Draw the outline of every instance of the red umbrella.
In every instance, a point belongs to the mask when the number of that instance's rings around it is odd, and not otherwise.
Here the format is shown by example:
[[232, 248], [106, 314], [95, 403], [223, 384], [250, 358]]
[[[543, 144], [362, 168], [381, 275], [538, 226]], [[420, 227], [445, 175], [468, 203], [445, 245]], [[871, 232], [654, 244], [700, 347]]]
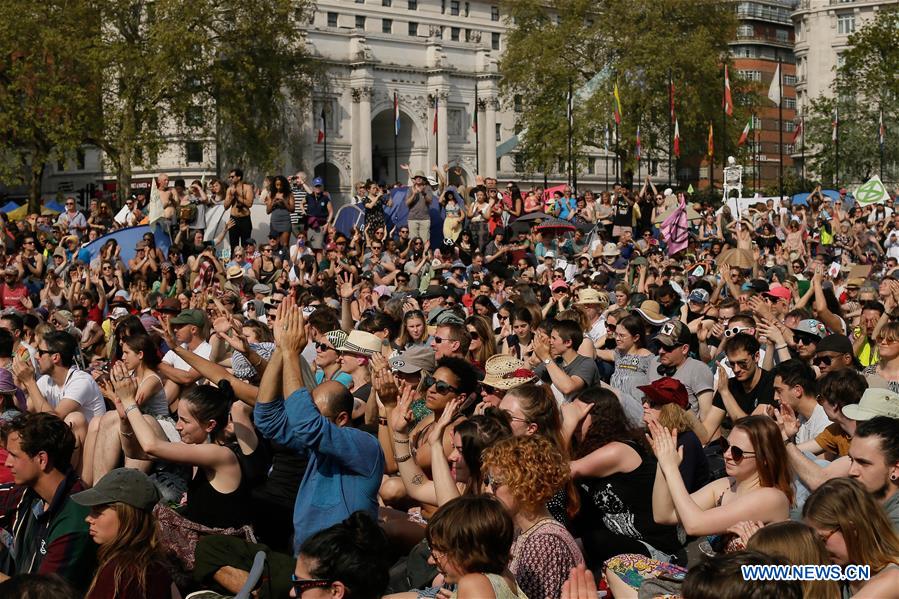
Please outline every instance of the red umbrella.
[[549, 217], [534, 228], [542, 232], [558, 233], [575, 231], [577, 227], [569, 221], [553, 217]]

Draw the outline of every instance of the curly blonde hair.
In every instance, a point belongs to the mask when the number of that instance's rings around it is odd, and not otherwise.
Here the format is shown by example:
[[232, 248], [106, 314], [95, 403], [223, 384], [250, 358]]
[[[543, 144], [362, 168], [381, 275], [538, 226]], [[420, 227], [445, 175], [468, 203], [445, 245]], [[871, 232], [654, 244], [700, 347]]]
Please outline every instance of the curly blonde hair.
[[567, 459], [556, 445], [543, 435], [538, 434], [527, 436], [520, 436], [503, 439], [483, 451], [481, 472], [490, 472], [505, 484], [518, 503], [524, 513], [540, 510], [550, 498], [563, 488], [569, 478], [569, 464]]

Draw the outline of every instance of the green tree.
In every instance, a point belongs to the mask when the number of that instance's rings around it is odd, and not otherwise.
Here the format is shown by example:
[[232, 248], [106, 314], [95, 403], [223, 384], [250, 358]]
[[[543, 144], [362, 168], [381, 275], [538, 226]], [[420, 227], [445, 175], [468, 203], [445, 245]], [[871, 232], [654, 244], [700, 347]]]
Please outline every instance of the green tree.
[[[813, 99], [806, 119], [806, 154], [809, 161], [809, 171], [817, 174], [826, 185], [860, 183], [881, 171], [881, 154], [878, 136], [882, 109], [884, 123], [887, 133], [883, 153], [883, 173], [886, 180], [894, 182], [899, 180], [899, 145], [896, 141], [896, 133], [899, 129], [899, 78], [895, 77], [899, 69], [899, 9], [893, 9], [878, 11], [876, 17], [849, 37], [849, 48], [842, 54], [843, 60], [831, 89], [831, 96]], [[835, 113], [838, 118], [838, 141], [839, 159], [833, 139], [833, 123]]]
[[91, 141], [104, 150], [116, 173], [120, 196], [128, 192], [134, 164], [152, 166], [165, 144], [197, 134], [216, 135], [222, 156], [233, 163], [250, 164], [259, 169], [277, 168], [289, 145], [291, 106], [305, 101], [318, 68], [307, 52], [302, 32], [314, 7], [311, 0], [144, 0], [91, 0], [102, 26], [92, 53], [94, 63], [102, 68], [104, 85], [102, 97], [103, 117], [96, 125]]
[[0, 180], [13, 186], [25, 184], [28, 189], [28, 208], [30, 212], [40, 212], [41, 182], [47, 160], [64, 157], [83, 142], [91, 125], [98, 117], [96, 72], [87, 62], [90, 34], [83, 24], [94, 22], [90, 11], [84, 3], [59, 1], [35, 2], [17, 0], [0, 3]]
[[696, 163], [706, 153], [709, 122], [714, 124], [717, 161], [726, 139], [729, 152], [734, 152], [737, 138], [752, 110], [755, 89], [730, 68], [731, 86], [736, 107], [726, 131], [722, 131], [723, 61], [728, 60], [728, 42], [734, 38], [736, 22], [732, 3], [722, 0], [553, 0], [519, 0], [506, 2], [506, 13], [511, 25], [500, 67], [504, 96], [521, 96], [523, 106], [518, 125], [526, 130], [519, 145], [520, 163], [529, 172], [541, 170], [567, 152], [566, 100], [569, 80], [576, 91], [601, 73], [597, 87], [575, 107], [573, 141], [576, 154], [587, 145], [602, 147], [606, 128], [613, 125], [613, 86], [617, 80], [622, 106], [622, 122], [618, 131], [618, 153], [624, 169], [636, 170], [634, 153], [636, 130], [640, 125], [643, 156], [667, 156], [669, 135], [669, 74], [676, 87], [676, 111], [680, 127], [682, 163]]

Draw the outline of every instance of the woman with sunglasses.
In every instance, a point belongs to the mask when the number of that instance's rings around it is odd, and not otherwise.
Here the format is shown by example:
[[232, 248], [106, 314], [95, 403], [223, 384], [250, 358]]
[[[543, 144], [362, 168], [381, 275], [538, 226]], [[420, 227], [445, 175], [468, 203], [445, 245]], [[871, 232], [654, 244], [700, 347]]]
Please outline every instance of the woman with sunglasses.
[[[358, 511], [345, 520], [312, 535], [301, 546], [289, 584], [289, 597], [299, 599], [322, 598], [380, 599], [384, 594], [389, 580], [391, 547], [381, 527], [366, 512]], [[288, 589], [282, 589], [282, 582], [272, 580], [270, 597], [284, 597]]]
[[339, 382], [349, 389], [353, 383], [352, 376], [342, 371], [339, 351], [335, 348], [343, 346], [347, 337], [347, 332], [338, 329], [325, 333], [314, 343], [316, 355], [313, 365], [316, 386], [326, 380], [334, 380]]
[[838, 478], [826, 482], [810, 495], [803, 507], [803, 520], [813, 528], [823, 542], [832, 562], [841, 566], [852, 564], [867, 565], [870, 569], [870, 580], [843, 582], [843, 597], [890, 599], [899, 597], [899, 537], [879, 502], [856, 481], [849, 478]]
[[510, 570], [527, 597], [558, 597], [571, 569], [584, 561], [580, 550], [570, 533], [552, 517], [546, 503], [558, 492], [564, 488], [569, 478], [568, 461], [560, 450], [548, 439], [541, 435], [525, 435], [504, 439], [487, 448], [483, 453], [484, 489], [497, 498], [511, 517], [519, 533], [511, 549]]
[[[889, 389], [895, 392], [899, 392], [899, 322], [891, 321], [882, 327], [877, 335], [877, 350], [880, 358], [877, 364], [867, 367], [863, 372], [869, 383], [881, 383], [885, 381]], [[881, 386], [875, 384], [871, 386]]]
[[468, 357], [470, 362], [482, 372], [488, 359], [497, 353], [497, 348], [496, 339], [488, 320], [481, 316], [471, 316], [466, 319], [465, 324], [470, 336], [470, 340]]

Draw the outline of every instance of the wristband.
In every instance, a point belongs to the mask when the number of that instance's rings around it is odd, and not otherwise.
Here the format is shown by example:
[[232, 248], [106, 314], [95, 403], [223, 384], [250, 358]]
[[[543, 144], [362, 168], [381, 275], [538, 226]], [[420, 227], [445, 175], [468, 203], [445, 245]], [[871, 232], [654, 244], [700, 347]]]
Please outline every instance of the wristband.
[[397, 444], [409, 444], [410, 442], [409, 438], [401, 439], [399, 439], [395, 437], [393, 437], [393, 442]]
[[378, 417], [378, 422], [379, 426], [387, 426], [387, 419], [384, 417]]
[[127, 418], [128, 415], [132, 410], [139, 409], [139, 406], [135, 403], [125, 408], [124, 413]]
[[395, 462], [400, 463], [410, 460], [413, 457], [411, 453], [410, 453], [403, 456], [395, 457]]
[[779, 350], [784, 349], [789, 347], [787, 346], [789, 345], [785, 344], [780, 346], [775, 346], [774, 350]]

